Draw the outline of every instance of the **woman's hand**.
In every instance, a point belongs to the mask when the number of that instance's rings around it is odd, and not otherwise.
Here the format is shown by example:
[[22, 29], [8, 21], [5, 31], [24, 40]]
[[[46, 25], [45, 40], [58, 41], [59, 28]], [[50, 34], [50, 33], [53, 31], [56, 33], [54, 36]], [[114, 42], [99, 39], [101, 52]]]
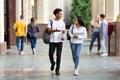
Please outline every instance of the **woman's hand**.
[[61, 40], [65, 40], [65, 38], [63, 37], [61, 37]]
[[78, 36], [79, 35], [75, 34], [73, 36], [74, 39], [78, 38]]

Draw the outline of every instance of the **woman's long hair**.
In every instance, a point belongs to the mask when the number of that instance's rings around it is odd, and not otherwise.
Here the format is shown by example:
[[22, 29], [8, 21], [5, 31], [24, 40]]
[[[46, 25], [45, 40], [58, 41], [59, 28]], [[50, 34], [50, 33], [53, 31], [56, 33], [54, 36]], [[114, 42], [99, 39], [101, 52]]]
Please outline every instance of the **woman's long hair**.
[[84, 21], [82, 16], [78, 16], [77, 18], [78, 22], [79, 25], [84, 26], [85, 26]]
[[31, 23], [30, 24], [32, 27], [33, 29], [35, 26], [35, 21], [33, 16], [31, 19]]

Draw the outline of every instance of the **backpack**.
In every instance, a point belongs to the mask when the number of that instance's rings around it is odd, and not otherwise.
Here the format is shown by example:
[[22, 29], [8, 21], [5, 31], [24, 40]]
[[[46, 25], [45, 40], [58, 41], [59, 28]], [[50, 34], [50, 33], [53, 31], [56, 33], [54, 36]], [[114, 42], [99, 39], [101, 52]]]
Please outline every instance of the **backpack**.
[[[50, 33], [48, 32], [48, 28], [46, 28], [43, 33], [42, 37], [43, 41], [45, 44], [49, 44], [50, 42]], [[50, 19], [51, 29], [52, 27], [53, 21], [51, 20]]]
[[[67, 33], [67, 40], [70, 40], [71, 38], [69, 34], [69, 30]], [[73, 34], [74, 24], [72, 27], [71, 33]]]
[[28, 26], [27, 37], [29, 39], [33, 37], [32, 32], [31, 34], [32, 28], [30, 24]]
[[108, 23], [108, 36], [110, 36], [112, 34], [113, 30], [113, 25], [110, 23]]

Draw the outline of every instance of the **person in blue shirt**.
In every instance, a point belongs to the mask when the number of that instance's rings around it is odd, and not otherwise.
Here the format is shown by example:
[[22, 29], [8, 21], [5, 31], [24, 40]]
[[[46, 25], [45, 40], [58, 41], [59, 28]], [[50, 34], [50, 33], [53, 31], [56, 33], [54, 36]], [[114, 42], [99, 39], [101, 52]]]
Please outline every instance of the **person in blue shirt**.
[[108, 56], [107, 49], [107, 45], [106, 44], [108, 36], [108, 23], [105, 18], [105, 15], [104, 14], [100, 14], [101, 24], [100, 34], [101, 42], [101, 46], [103, 54], [102, 52], [101, 56]]

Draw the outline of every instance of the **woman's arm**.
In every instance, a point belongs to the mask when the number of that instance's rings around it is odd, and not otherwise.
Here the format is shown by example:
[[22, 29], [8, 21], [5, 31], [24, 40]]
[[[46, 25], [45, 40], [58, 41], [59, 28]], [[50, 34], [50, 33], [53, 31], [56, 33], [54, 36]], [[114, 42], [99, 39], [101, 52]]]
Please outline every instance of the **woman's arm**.
[[84, 32], [82, 34], [78, 35], [78, 38], [81, 39], [87, 38], [87, 32], [86, 28], [84, 28]]
[[72, 38], [73, 36], [73, 31], [74, 25], [72, 25], [68, 31], [70, 37]]
[[36, 29], [38, 33], [40, 30], [39, 25], [36, 25]]

